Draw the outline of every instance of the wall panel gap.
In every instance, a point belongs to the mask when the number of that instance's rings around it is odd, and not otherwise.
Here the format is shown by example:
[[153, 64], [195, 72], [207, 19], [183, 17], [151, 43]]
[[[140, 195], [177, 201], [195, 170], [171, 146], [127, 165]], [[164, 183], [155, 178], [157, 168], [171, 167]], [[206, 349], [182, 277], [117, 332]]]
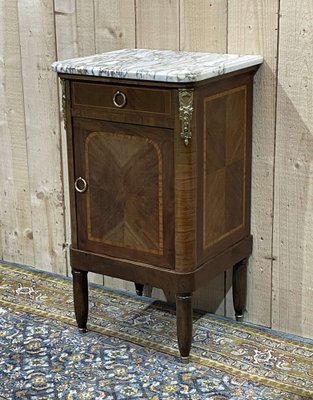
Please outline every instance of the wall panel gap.
[[[62, 119], [60, 118], [62, 114], [61, 113], [59, 119], [58, 117], [59, 130], [61, 133], [59, 139], [60, 157], [61, 165], [61, 169], [60, 173], [61, 177], [61, 184], [63, 199], [63, 216], [64, 236], [63, 240], [64, 246], [67, 242], [67, 239], [69, 234], [68, 230], [69, 230], [67, 221], [66, 216], [66, 200], [65, 202], [66, 191], [65, 193], [66, 184], [64, 180], [65, 178], [65, 174], [64, 172], [66, 167], [67, 157], [64, 161], [64, 152], [65, 154], [64, 147], [62, 141]], [[53, 14], [55, 45], [55, 50], [56, 60], [60, 59], [59, 58], [59, 53], [57, 35], [56, 10], [55, 0], [53, 0]], [[62, 113], [62, 93], [60, 93], [60, 86], [58, 81], [57, 88], [57, 93], [59, 109]], [[69, 255], [67, 251], [65, 258], [65, 273], [68, 277], [69, 273]], [[75, 5], [77, 1], [75, 0]]]
[[276, 63], [276, 82], [275, 105], [275, 111], [274, 122], [275, 126], [274, 139], [274, 149], [273, 172], [273, 192], [272, 215], [272, 232], [271, 255], [271, 296], [270, 319], [271, 323], [270, 328], [273, 324], [273, 297], [274, 293], [273, 280], [273, 273], [275, 256], [274, 253], [274, 229], [275, 207], [275, 179], [276, 157], [277, 133], [277, 121], [278, 103], [277, 98], [278, 100], [278, 85], [279, 63], [280, 39], [280, 16], [281, 0], [278, 0], [277, 23], [277, 53], [276, 58], [277, 56]]

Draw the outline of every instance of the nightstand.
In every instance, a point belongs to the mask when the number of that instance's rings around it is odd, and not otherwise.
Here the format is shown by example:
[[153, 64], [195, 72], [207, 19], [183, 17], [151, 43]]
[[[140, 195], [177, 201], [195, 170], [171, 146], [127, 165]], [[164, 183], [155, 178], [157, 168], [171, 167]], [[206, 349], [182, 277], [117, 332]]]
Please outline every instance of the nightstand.
[[88, 309], [88, 290], [87, 275], [89, 271], [133, 281], [140, 295], [145, 284], [176, 292], [177, 335], [180, 354], [183, 359], [188, 358], [192, 339], [192, 293], [223, 271], [233, 267], [233, 283], [234, 305], [237, 319], [242, 319], [245, 307], [247, 261], [252, 249], [250, 226], [251, 147], [253, 77], [263, 57], [135, 49], [125, 49], [88, 57], [56, 62], [52, 66], [62, 80], [64, 114], [67, 136], [72, 235], [70, 254], [73, 277], [75, 312], [79, 328], [86, 329]]

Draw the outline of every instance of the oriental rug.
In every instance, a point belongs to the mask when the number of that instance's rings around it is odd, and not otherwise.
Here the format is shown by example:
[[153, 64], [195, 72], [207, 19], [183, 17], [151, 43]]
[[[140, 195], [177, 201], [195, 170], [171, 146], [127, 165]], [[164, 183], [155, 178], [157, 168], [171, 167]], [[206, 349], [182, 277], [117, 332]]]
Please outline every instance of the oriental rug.
[[97, 285], [90, 285], [89, 300], [90, 309], [88, 331], [85, 335], [78, 332], [73, 312], [71, 279], [13, 265], [1, 264], [0, 269], [0, 399], [63, 399], [67, 400], [90, 399], [156, 399], [228, 399], [232, 400], [245, 399], [291, 400], [313, 399], [313, 341], [293, 337], [207, 314], [194, 313], [194, 335], [190, 363], [186, 366], [179, 361], [176, 340], [176, 321], [174, 308], [169, 304], [103, 288]]

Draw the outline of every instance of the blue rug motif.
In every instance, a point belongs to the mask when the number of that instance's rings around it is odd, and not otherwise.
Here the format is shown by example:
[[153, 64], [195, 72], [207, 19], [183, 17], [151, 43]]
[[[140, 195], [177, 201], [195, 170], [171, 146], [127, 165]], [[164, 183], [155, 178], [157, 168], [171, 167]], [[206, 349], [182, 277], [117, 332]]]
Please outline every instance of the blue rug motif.
[[312, 341], [298, 340], [211, 316], [195, 314], [195, 328], [191, 364], [183, 365], [177, 356], [174, 310], [166, 304], [94, 287], [90, 291], [90, 330], [84, 335], [77, 330], [73, 316], [71, 293], [71, 281], [32, 270], [9, 265], [1, 265], [0, 270], [0, 400], [21, 399], [63, 399], [67, 400], [86, 399], [150, 399], [154, 400], [169, 399], [226, 399], [230, 400], [249, 399], [296, 400], [313, 398], [313, 366], [312, 362], [313, 346]]

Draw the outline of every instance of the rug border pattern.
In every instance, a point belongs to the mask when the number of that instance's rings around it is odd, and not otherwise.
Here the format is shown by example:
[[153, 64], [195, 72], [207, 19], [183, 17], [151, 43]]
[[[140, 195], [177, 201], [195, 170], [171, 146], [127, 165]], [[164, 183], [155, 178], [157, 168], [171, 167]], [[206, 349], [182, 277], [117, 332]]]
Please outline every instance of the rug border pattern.
[[[215, 360], [210, 359], [196, 355], [191, 352], [189, 360], [200, 365], [219, 369], [234, 376], [238, 376], [243, 378], [252, 380], [256, 382], [279, 390], [283, 390], [296, 395], [313, 396], [313, 391], [302, 388], [286, 383], [276, 381], [276, 380], [260, 376], [243, 371]], [[88, 323], [88, 330], [114, 337], [142, 346], [174, 356], [179, 357], [178, 351], [166, 345], [155, 343], [147, 339], [139, 338], [121, 331], [117, 332], [110, 329], [102, 327], [92, 323]], [[30, 313], [77, 326], [74, 318], [43, 310], [40, 310], [28, 305], [24, 305], [13, 303], [0, 299], [0, 303], [11, 309]], [[9, 268], [29, 276], [35, 276], [39, 274], [46, 277], [51, 282], [57, 282], [62, 285], [71, 287], [71, 279], [67, 277], [29, 268], [25, 269], [16, 265], [0, 262], [0, 270], [4, 270], [6, 265]], [[276, 336], [258, 329], [245, 325], [245, 330], [249, 332], [261, 334], [270, 339], [298, 346], [297, 343], [291, 339], [280, 336]], [[117, 295], [111, 290], [107, 288], [101, 288], [90, 284], [90, 290], [103, 294], [106, 290], [112, 296], [118, 297], [119, 296], [130, 297], [137, 302], [142, 302], [142, 299], [138, 299], [134, 296], [121, 292]], [[313, 348], [310, 344], [302, 341], [300, 347]], [[218, 318], [218, 323], [226, 326], [230, 323]]]

